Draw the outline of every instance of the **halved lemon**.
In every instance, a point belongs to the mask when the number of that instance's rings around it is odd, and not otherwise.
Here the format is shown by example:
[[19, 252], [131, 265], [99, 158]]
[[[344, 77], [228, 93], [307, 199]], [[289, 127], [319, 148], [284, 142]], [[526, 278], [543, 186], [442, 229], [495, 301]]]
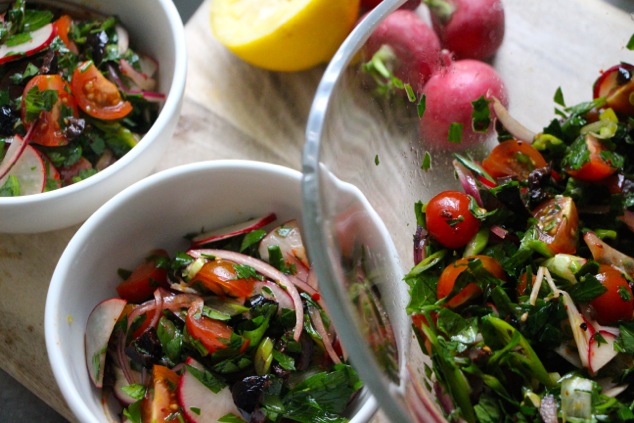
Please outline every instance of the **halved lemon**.
[[298, 71], [308, 69], [331, 59], [337, 49], [354, 26], [359, 14], [360, 0], [211, 0], [211, 28], [217, 39], [232, 52], [245, 61], [261, 68], [277, 71]]

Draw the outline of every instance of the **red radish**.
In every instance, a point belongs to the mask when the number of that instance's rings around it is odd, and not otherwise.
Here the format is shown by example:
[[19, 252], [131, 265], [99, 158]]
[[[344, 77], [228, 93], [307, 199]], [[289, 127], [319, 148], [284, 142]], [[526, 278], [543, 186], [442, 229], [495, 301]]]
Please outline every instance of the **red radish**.
[[0, 179], [0, 186], [3, 186], [10, 176], [15, 176], [19, 183], [20, 191], [20, 195], [29, 195], [41, 193], [44, 191], [46, 184], [46, 168], [42, 158], [35, 148], [30, 145], [26, 145], [22, 153], [17, 159], [12, 167], [6, 175]]
[[4, 178], [11, 169], [15, 164], [15, 163], [22, 154], [28, 143], [26, 140], [19, 136], [15, 135], [12, 140], [4, 156], [4, 158], [0, 164], [0, 178]]
[[260, 257], [267, 262], [269, 261], [269, 253], [268, 248], [271, 246], [279, 246], [285, 260], [295, 263], [299, 261], [304, 267], [309, 268], [310, 266], [301, 235], [300, 229], [296, 220], [291, 220], [277, 227], [269, 232], [265, 238], [260, 242], [259, 251]]
[[236, 224], [223, 228], [205, 232], [192, 238], [192, 248], [194, 248], [209, 243], [225, 239], [250, 232], [251, 231], [262, 228], [268, 224], [276, 220], [276, 215], [272, 212], [271, 214], [253, 219], [248, 221]]
[[[126, 393], [123, 389], [131, 384], [126, 378], [122, 369], [116, 364], [112, 363], [111, 366], [114, 376], [113, 392], [116, 398], [123, 404], [127, 406], [137, 401], [137, 400]], [[135, 370], [128, 370], [136, 374], [136, 380], [141, 380], [141, 373]]]
[[489, 58], [495, 54], [502, 43], [505, 31], [505, 17], [503, 5], [501, 0], [424, 0], [430, 9], [433, 26], [441, 41], [442, 46], [455, 54], [456, 58], [461, 59], [469, 58], [483, 60]]
[[[178, 388], [178, 399], [186, 418], [188, 422], [197, 423], [215, 423], [222, 417], [230, 413], [240, 417], [241, 415], [233, 400], [232, 394], [228, 386], [215, 393], [196, 378], [186, 366], [185, 370], [180, 378]], [[185, 364], [199, 370], [203, 370], [203, 366], [189, 356]]]
[[634, 116], [634, 66], [627, 63], [621, 63], [621, 64], [613, 66], [602, 73], [593, 85], [593, 98], [605, 97], [607, 107], [611, 107], [616, 112]]
[[117, 34], [117, 41], [118, 39], [117, 45], [119, 54], [122, 55], [128, 50], [129, 46], [129, 35], [127, 30], [120, 24], [115, 25], [115, 30]]
[[112, 298], [103, 301], [96, 306], [88, 317], [85, 334], [85, 348], [86, 362], [89, 372], [90, 377], [97, 388], [103, 387], [103, 380], [106, 356], [108, 343], [117, 322], [127, 302], [120, 298]]
[[48, 46], [56, 36], [56, 27], [51, 23], [50, 23], [30, 33], [29, 41], [13, 46], [5, 44], [0, 45], [0, 64], [3, 64], [7, 62], [37, 53]]
[[389, 15], [381, 22], [370, 36], [366, 44], [364, 55], [365, 60], [369, 61], [382, 47], [387, 48], [394, 57], [393, 62], [387, 64], [397, 78], [411, 85], [415, 92], [420, 93], [429, 78], [440, 66], [440, 41], [432, 29], [415, 12], [408, 10], [397, 10]]
[[[618, 353], [615, 349], [614, 345], [618, 335], [605, 330], [600, 330], [593, 335], [589, 343], [588, 358], [588, 368], [591, 374], [595, 374], [604, 366], [614, 358]], [[597, 334], [601, 335], [600, 341], [597, 340]]]
[[[361, 8], [364, 10], [368, 10], [372, 9], [380, 4], [384, 0], [361, 0]], [[408, 0], [399, 8], [404, 9], [415, 10], [421, 4], [421, 0]]]
[[124, 59], [120, 59], [120, 69], [123, 75], [127, 77], [132, 83], [132, 89], [138, 89], [144, 91], [152, 91], [156, 86], [156, 80], [149, 75], [142, 72], [137, 71], [131, 64]]
[[[492, 118], [486, 131], [473, 131], [473, 115], [474, 107], [472, 103], [483, 97], [488, 100], [497, 97], [506, 108], [508, 104], [506, 89], [500, 77], [494, 68], [481, 61], [467, 59], [453, 62], [433, 75], [424, 87], [423, 93], [426, 98], [426, 109], [420, 121], [420, 135], [422, 140], [431, 147], [453, 150], [468, 148], [483, 142], [491, 135], [494, 126]], [[458, 143], [449, 141], [449, 130], [455, 124], [462, 125], [461, 137]], [[492, 104], [488, 106], [492, 117]]]

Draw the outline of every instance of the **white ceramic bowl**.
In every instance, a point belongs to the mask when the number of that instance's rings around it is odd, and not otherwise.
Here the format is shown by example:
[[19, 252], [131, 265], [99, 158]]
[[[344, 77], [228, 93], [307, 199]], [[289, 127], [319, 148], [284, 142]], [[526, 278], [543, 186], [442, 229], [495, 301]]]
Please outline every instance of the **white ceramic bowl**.
[[[39, 194], [17, 197], [0, 197], [0, 233], [33, 233], [60, 229], [82, 222], [110, 197], [151, 172], [170, 141], [179, 117], [186, 80], [186, 46], [183, 23], [176, 8], [171, 0], [67, 0], [71, 4], [84, 6], [105, 14], [119, 16], [129, 32], [131, 43], [135, 48], [156, 58], [159, 64], [159, 90], [168, 96], [156, 121], [140, 142], [128, 153], [106, 169], [78, 183], [56, 190]], [[60, 8], [63, 1], [47, 1]]]
[[[202, 227], [220, 227], [256, 216], [276, 212], [279, 221], [301, 217], [300, 172], [276, 165], [247, 161], [210, 161], [176, 167], [155, 174], [134, 184], [111, 199], [91, 216], [78, 230], [62, 255], [53, 275], [46, 302], [45, 327], [47, 349], [52, 369], [62, 393], [72, 411], [80, 421], [90, 423], [114, 421], [107, 416], [113, 414], [104, 408], [100, 392], [93, 387], [87, 371], [84, 350], [84, 330], [89, 313], [100, 300], [116, 296], [115, 287], [118, 283], [117, 268], [133, 268], [151, 248], [164, 248], [172, 253], [187, 246], [183, 236], [188, 233], [199, 231]], [[377, 408], [372, 396], [363, 394], [356, 403], [353, 422], [359, 423], [367, 421]]]

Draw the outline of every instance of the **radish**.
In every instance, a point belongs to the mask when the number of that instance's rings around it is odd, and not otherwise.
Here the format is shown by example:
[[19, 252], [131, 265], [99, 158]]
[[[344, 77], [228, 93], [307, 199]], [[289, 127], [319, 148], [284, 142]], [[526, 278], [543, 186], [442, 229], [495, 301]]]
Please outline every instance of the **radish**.
[[5, 153], [4, 158], [0, 164], [0, 178], [3, 178], [11, 169], [15, 163], [22, 154], [28, 143], [26, 140], [16, 134], [11, 141], [7, 150]]
[[56, 27], [51, 23], [49, 23], [29, 34], [30, 36], [28, 40], [18, 45], [12, 45], [4, 44], [0, 45], [0, 65], [10, 61], [34, 54], [42, 50], [48, 46], [56, 36]]
[[108, 343], [117, 322], [127, 302], [120, 298], [112, 298], [103, 301], [96, 306], [89, 316], [86, 324], [85, 337], [85, 349], [86, 361], [90, 376], [95, 386], [100, 389], [103, 385], [103, 379]]
[[[452, 62], [432, 75], [423, 90], [426, 100], [426, 109], [420, 121], [420, 135], [422, 140], [431, 147], [453, 150], [471, 147], [486, 141], [493, 131], [493, 119], [489, 122], [487, 127], [477, 131], [473, 127], [474, 102], [483, 97], [488, 100], [495, 98], [499, 99], [506, 107], [508, 103], [506, 89], [500, 77], [494, 68], [484, 62], [468, 59]], [[459, 132], [457, 137], [450, 133], [450, 129]], [[493, 106], [489, 103], [489, 114]]]
[[259, 249], [260, 258], [268, 262], [269, 260], [269, 247], [278, 245], [285, 260], [293, 263], [300, 264], [307, 268], [311, 267], [310, 266], [301, 235], [300, 229], [296, 220], [291, 220], [270, 231], [264, 239], [260, 242]]
[[[588, 356], [588, 368], [591, 374], [595, 374], [604, 366], [614, 358], [618, 353], [615, 349], [614, 345], [617, 338], [615, 334], [606, 330], [599, 330], [592, 337], [589, 343]], [[601, 336], [600, 341], [597, 340], [597, 333]]]
[[4, 185], [10, 176], [15, 176], [19, 182], [20, 195], [29, 195], [41, 193], [44, 191], [46, 184], [46, 169], [45, 164], [41, 156], [34, 147], [30, 145], [26, 145], [22, 153], [17, 159], [6, 175], [0, 179], [0, 187]]
[[[115, 380], [113, 386], [113, 392], [115, 397], [123, 404], [127, 406], [137, 401], [137, 399], [132, 397], [122, 389], [130, 385], [124, 374], [123, 370], [116, 364], [112, 363], [111, 366], [114, 376]], [[136, 374], [136, 380], [141, 380], [141, 373], [135, 370], [130, 369], [130, 371]]]
[[[595, 374], [618, 354], [614, 347], [614, 344], [619, 333], [619, 329], [601, 325], [597, 322], [590, 319], [580, 313], [569, 294], [564, 291], [560, 291], [567, 314], [579, 356], [581, 366], [587, 368], [591, 374]], [[601, 335], [600, 342], [597, 338], [597, 334]]]
[[308, 281], [308, 276], [310, 268], [310, 264], [301, 235], [300, 229], [296, 220], [291, 220], [270, 231], [267, 235], [260, 243], [258, 252], [263, 260], [270, 262], [269, 247], [275, 246], [279, 247], [286, 266], [292, 266], [293, 275], [289, 275], [290, 278], [295, 278], [304, 283]]
[[389, 52], [384, 56], [388, 57], [386, 66], [402, 81], [411, 85], [415, 92], [421, 92], [424, 85], [430, 77], [440, 66], [440, 41], [432, 29], [415, 12], [408, 10], [396, 10], [380, 23], [370, 36], [366, 44], [364, 54], [364, 60], [369, 61], [380, 50]]
[[198, 247], [205, 244], [225, 239], [250, 232], [254, 230], [259, 229], [276, 220], [276, 215], [272, 212], [271, 214], [253, 219], [226, 227], [205, 232], [192, 238], [192, 248]]
[[503, 5], [501, 0], [423, 0], [429, 6], [433, 27], [440, 39], [443, 47], [453, 52], [458, 59], [466, 59], [466, 58], [483, 60], [489, 58], [495, 54], [503, 41], [505, 29], [505, 17]]
[[[187, 420], [193, 423], [214, 423], [224, 416], [229, 414], [233, 414], [237, 416], [241, 415], [233, 400], [232, 394], [228, 386], [224, 387], [217, 392], [214, 392], [195, 377], [189, 368], [185, 367], [185, 371], [180, 378], [178, 389], [178, 399]], [[195, 360], [190, 357], [186, 360], [186, 365], [202, 371], [204, 370], [203, 366]]]

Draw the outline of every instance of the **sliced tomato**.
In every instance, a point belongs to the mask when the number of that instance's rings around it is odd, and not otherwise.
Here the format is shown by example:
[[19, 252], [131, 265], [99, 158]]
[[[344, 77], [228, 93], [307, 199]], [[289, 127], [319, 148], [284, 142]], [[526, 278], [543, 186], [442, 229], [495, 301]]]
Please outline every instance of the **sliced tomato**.
[[62, 182], [65, 186], [73, 184], [75, 181], [75, 177], [80, 176], [81, 172], [93, 169], [93, 165], [89, 160], [82, 156], [79, 160], [72, 165], [63, 167], [59, 169], [59, 174]]
[[488, 174], [494, 178], [509, 177], [514, 177], [520, 180], [525, 180], [534, 169], [545, 167], [547, 164], [541, 153], [530, 144], [526, 142], [517, 140], [507, 140], [495, 146], [488, 156], [482, 161], [482, 165]]
[[237, 273], [235, 268], [236, 264], [222, 259], [218, 259], [205, 263], [192, 279], [191, 284], [193, 285], [200, 283], [205, 287], [217, 295], [222, 296], [230, 296], [244, 298], [250, 296], [253, 291], [256, 279], [252, 277], [240, 278]]
[[577, 209], [573, 200], [566, 196], [559, 195], [545, 201], [535, 208], [532, 213], [537, 222], [538, 238], [548, 245], [549, 249], [554, 253], [574, 254], [576, 251], [576, 247], [579, 234], [579, 218]]
[[233, 332], [232, 328], [220, 320], [210, 318], [202, 315], [202, 304], [193, 303], [188, 310], [186, 321], [186, 327], [189, 334], [196, 339], [206, 348], [209, 353], [213, 353], [220, 349], [226, 348], [229, 340]]
[[[497, 260], [489, 256], [477, 255], [468, 257], [459, 259], [446, 267], [441, 274], [438, 281], [437, 290], [437, 295], [438, 299], [446, 298], [451, 292], [457, 279], [464, 271], [468, 271], [470, 261], [476, 260], [480, 260], [483, 268], [496, 278], [506, 280], [506, 275], [502, 267]], [[445, 303], [448, 308], [455, 308], [480, 295], [482, 291], [478, 285], [474, 283], [468, 283], [464, 288]]]
[[579, 169], [573, 169], [569, 167], [565, 169], [568, 174], [578, 180], [593, 182], [602, 180], [617, 172], [618, 168], [614, 167], [610, 161], [605, 158], [603, 154], [606, 150], [606, 149], [601, 141], [592, 135], [589, 134], [585, 136], [585, 143], [589, 153], [589, 158], [587, 162], [582, 165]]
[[182, 412], [179, 405], [177, 391], [179, 377], [176, 372], [164, 366], [158, 365], [154, 365], [152, 371], [152, 379], [150, 387], [141, 403], [141, 409], [142, 423], [156, 423], [182, 421]]
[[447, 248], [457, 249], [465, 246], [479, 230], [480, 222], [470, 211], [470, 197], [462, 192], [456, 191], [444, 191], [432, 198], [428, 203], [425, 210], [426, 216], [426, 224], [428, 232], [434, 239]]
[[117, 86], [106, 78], [92, 62], [90, 61], [79, 64], [73, 73], [71, 83], [71, 88], [79, 106], [84, 112], [93, 117], [105, 120], [111, 120], [123, 118], [132, 111], [132, 106], [130, 102], [123, 100], [120, 92]]
[[68, 15], [63, 15], [54, 22], [57, 32], [57, 34], [61, 39], [69, 50], [73, 53], [78, 55], [78, 50], [76, 44], [69, 38], [69, 34], [72, 24], [72, 18]]
[[623, 320], [631, 320], [634, 312], [634, 298], [632, 290], [627, 280], [624, 276], [621, 271], [607, 264], [601, 264], [596, 277], [608, 290], [590, 302], [595, 311], [597, 320], [600, 324], [607, 325], [611, 325]]
[[533, 286], [536, 279], [536, 275], [532, 274], [531, 278], [531, 282], [530, 287], [527, 283], [527, 275], [526, 273], [522, 273], [518, 281], [516, 289], [518, 297], [519, 296], [528, 295]]
[[[45, 146], [59, 146], [68, 144], [68, 140], [63, 131], [63, 123], [64, 113], [68, 113], [77, 117], [78, 113], [76, 102], [74, 97], [70, 92], [70, 88], [60, 75], [37, 75], [30, 80], [26, 85], [23, 92], [21, 107], [22, 119], [28, 129], [34, 126], [30, 142]], [[27, 95], [35, 89], [41, 93], [48, 91], [53, 91], [57, 93], [57, 100], [49, 110], [41, 110], [37, 118], [33, 119], [27, 115]]]
[[155, 290], [159, 287], [169, 287], [167, 279], [167, 269], [158, 266], [169, 256], [166, 250], [158, 249], [153, 251], [141, 264], [134, 269], [130, 276], [118, 285], [116, 289], [120, 297], [132, 303], [140, 303], [152, 297]]

